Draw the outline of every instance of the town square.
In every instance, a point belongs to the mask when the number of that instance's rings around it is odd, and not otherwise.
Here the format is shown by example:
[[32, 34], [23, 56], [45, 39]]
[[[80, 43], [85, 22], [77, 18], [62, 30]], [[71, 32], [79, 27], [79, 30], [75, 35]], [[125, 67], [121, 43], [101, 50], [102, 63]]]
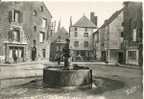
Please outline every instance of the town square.
[[80, 2], [73, 1], [69, 2], [63, 1], [56, 2], [40, 1], [0, 1], [0, 99], [117, 99], [143, 99], [143, 42], [143, 3], [134, 1], [124, 1], [110, 2], [98, 1], [88, 2], [78, 1]]

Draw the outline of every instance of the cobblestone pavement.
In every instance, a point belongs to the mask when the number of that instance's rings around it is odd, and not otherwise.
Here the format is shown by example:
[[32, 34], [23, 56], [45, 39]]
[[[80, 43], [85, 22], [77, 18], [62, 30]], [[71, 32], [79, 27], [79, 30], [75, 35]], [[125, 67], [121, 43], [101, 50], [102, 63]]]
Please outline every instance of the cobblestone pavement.
[[[82, 90], [73, 90], [53, 89], [39, 87], [41, 86], [41, 84], [33, 82], [28, 82], [31, 80], [27, 79], [24, 79], [25, 83], [21, 85], [17, 86], [10, 87], [6, 88], [1, 88], [0, 91], [0, 99], [142, 99], [142, 70], [140, 69], [135, 69], [125, 68], [113, 66], [99, 65], [92, 64], [88, 64], [84, 66], [86, 66], [90, 67], [93, 71], [93, 78], [95, 82], [94, 81], [93, 87], [92, 89]], [[95, 86], [95, 83], [99, 83], [105, 80], [106, 83], [98, 84], [102, 86], [101, 88], [97, 88], [97, 86]], [[33, 72], [37, 69], [35, 68], [31, 68], [31, 72]], [[40, 71], [36, 71], [41, 73], [38, 73], [41, 75], [42, 72]], [[16, 80], [16, 81], [21, 82], [21, 79], [20, 81]], [[40, 80], [42, 78], [40, 77], [39, 77]], [[34, 78], [34, 79], [38, 79], [39, 78]], [[23, 72], [25, 71], [20, 71]]]

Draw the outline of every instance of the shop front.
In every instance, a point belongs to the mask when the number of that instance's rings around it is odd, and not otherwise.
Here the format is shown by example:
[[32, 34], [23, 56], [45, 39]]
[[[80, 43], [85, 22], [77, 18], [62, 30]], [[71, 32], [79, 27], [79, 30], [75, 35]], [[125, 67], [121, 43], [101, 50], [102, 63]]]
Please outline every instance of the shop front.
[[5, 43], [5, 57], [6, 55], [5, 62], [8, 63], [15, 63], [24, 62], [26, 57], [26, 44], [12, 43]]

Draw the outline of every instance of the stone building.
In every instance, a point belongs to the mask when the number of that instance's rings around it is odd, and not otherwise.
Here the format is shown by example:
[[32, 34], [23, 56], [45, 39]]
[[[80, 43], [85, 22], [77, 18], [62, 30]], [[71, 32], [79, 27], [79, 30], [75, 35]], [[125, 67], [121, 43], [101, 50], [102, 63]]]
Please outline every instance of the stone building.
[[100, 60], [110, 63], [114, 63], [121, 62], [122, 64], [123, 60], [122, 60], [124, 56], [123, 55], [123, 51], [121, 49], [121, 45], [123, 41], [123, 27], [121, 25], [123, 21], [123, 9], [120, 10], [115, 12], [109, 19], [105, 20], [104, 24], [94, 33], [93, 34], [93, 40], [94, 38], [93, 42], [94, 50], [96, 55], [96, 59], [99, 60]]
[[125, 58], [125, 63], [128, 64], [140, 65], [142, 66], [143, 57], [141, 56], [143, 56], [142, 49], [143, 46], [142, 41], [143, 32], [142, 31], [143, 26], [142, 21], [143, 15], [142, 6], [142, 2], [124, 2], [124, 19], [123, 24], [124, 32], [123, 30], [124, 36], [123, 49], [125, 53], [124, 52]]
[[63, 56], [62, 58], [63, 54], [63, 49], [65, 44], [65, 40], [69, 38], [69, 36], [67, 30], [63, 27], [59, 27], [59, 28], [52, 38], [51, 37], [50, 51], [50, 61], [56, 61], [57, 56], [60, 55], [61, 57], [61, 62], [63, 60]]
[[51, 28], [51, 22], [52, 16], [51, 14], [44, 3], [42, 2], [0, 2], [0, 48], [0, 53], [1, 61], [9, 63], [17, 62], [30, 61], [33, 59], [34, 60], [38, 60], [49, 59], [49, 40]]
[[96, 56], [98, 60], [101, 60], [109, 63], [116, 64], [114, 63], [127, 64], [138, 65], [142, 65], [143, 60], [142, 53], [143, 44], [142, 43], [142, 25], [143, 27], [142, 20], [142, 3], [140, 2], [124, 2], [124, 7], [120, 10], [115, 12], [110, 18], [106, 20], [102, 26], [94, 33], [93, 34], [93, 45]]
[[[70, 49], [71, 47], [73, 61], [88, 61], [94, 58], [92, 47], [92, 34], [97, 27], [96, 24], [97, 26], [97, 17], [93, 15], [95, 14], [93, 13], [91, 13], [91, 20], [89, 20], [86, 16], [82, 16], [76, 23], [71, 26], [70, 27], [70, 34], [69, 32], [70, 38]], [[93, 22], [91, 21], [92, 19], [93, 21]]]

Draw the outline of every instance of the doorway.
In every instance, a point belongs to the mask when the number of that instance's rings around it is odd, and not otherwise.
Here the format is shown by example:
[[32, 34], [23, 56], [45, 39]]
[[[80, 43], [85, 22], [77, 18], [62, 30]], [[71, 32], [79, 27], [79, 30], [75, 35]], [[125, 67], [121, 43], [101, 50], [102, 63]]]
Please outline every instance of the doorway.
[[123, 52], [119, 52], [118, 55], [118, 62], [121, 64], [123, 64], [124, 60], [124, 56]]
[[106, 60], [106, 51], [102, 51], [102, 55], [101, 60], [105, 62]]

